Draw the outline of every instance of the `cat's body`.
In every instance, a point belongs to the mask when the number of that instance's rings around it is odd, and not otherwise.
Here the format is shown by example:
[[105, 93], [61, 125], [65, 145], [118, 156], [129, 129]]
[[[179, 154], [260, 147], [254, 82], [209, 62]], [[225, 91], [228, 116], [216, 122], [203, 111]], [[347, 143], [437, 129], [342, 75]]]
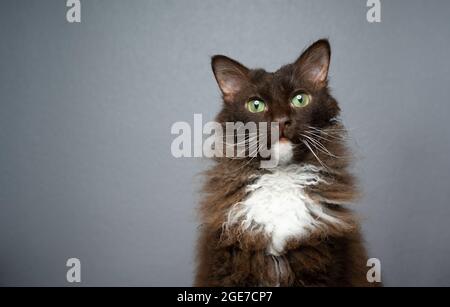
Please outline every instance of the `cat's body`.
[[[311, 46], [294, 64], [285, 66], [275, 73], [267, 73], [261, 70], [250, 71], [237, 62], [224, 57], [214, 57], [213, 68], [225, 101], [224, 108], [217, 118], [217, 122], [283, 121], [280, 140], [270, 146], [279, 153], [279, 166], [269, 169], [260, 169], [259, 159], [241, 159], [217, 158], [215, 166], [206, 173], [205, 194], [200, 210], [202, 222], [200, 238], [198, 244], [198, 266], [195, 285], [200, 286], [358, 286], [371, 285], [366, 281], [367, 259], [356, 217], [345, 205], [353, 201], [357, 193], [353, 178], [347, 169], [350, 163], [350, 157], [345, 146], [345, 129], [336, 119], [339, 112], [338, 104], [328, 93], [326, 79], [330, 54], [328, 42], [320, 41]], [[256, 96], [264, 103], [266, 109], [259, 111], [255, 107], [248, 113], [243, 106]], [[298, 92], [299, 88], [305, 99], [308, 94], [308, 104], [289, 103], [289, 99]]]

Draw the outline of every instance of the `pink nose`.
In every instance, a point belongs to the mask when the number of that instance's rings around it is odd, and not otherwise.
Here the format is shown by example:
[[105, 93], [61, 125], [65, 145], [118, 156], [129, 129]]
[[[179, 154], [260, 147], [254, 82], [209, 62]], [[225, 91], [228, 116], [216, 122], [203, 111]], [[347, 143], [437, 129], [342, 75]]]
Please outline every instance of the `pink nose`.
[[291, 124], [291, 122], [288, 117], [282, 117], [275, 120], [279, 123], [279, 131], [280, 137], [284, 136], [284, 132], [287, 127]]

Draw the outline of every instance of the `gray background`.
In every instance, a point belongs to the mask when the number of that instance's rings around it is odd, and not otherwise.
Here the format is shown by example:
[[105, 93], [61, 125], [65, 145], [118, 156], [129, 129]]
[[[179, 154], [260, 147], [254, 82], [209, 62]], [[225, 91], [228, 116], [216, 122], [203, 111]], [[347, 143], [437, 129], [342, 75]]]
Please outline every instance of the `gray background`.
[[201, 177], [197, 175], [209, 162], [199, 159], [174, 159], [169, 148], [173, 139], [169, 129], [175, 121], [193, 122], [193, 113], [202, 113], [205, 121], [212, 119], [219, 108], [219, 93], [209, 67], [209, 56], [218, 53], [228, 54], [251, 67], [260, 66], [272, 70], [295, 59], [308, 44], [322, 37], [329, 37], [332, 47], [331, 86], [343, 109], [343, 119], [350, 130], [358, 160], [355, 169], [361, 180], [364, 198], [354, 206], [364, 218], [364, 229], [371, 257], [381, 259], [383, 278], [386, 285], [450, 285], [449, 170], [450, 134], [448, 129], [450, 70], [449, 58], [450, 44], [450, 1], [382, 1], [382, 23], [370, 25], [366, 20], [366, 1], [262, 1], [166, 1], [82, 1], [82, 24], [67, 24], [65, 1], [10, 1], [0, 3], [0, 285], [67, 285], [65, 261], [77, 256], [82, 262], [82, 285], [190, 286], [192, 279], [197, 220], [195, 213]]

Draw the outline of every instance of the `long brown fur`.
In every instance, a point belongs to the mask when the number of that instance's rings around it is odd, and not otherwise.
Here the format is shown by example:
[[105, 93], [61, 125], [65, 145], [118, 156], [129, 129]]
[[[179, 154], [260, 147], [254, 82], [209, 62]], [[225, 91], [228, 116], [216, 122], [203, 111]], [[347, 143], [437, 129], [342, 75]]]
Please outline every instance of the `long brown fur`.
[[[288, 116], [293, 122], [292, 129], [285, 134], [297, 145], [294, 155], [294, 163], [307, 163], [324, 168], [322, 175], [326, 182], [310, 187], [306, 191], [310, 198], [323, 205], [328, 214], [338, 218], [343, 223], [335, 224], [325, 224], [305, 238], [293, 238], [289, 240], [283, 254], [277, 257], [267, 254], [268, 236], [250, 231], [241, 232], [239, 228], [224, 229], [228, 210], [247, 197], [246, 187], [267, 170], [259, 169], [259, 159], [242, 159], [217, 158], [213, 167], [205, 173], [204, 196], [199, 208], [201, 223], [197, 251], [197, 269], [194, 286], [374, 286], [366, 280], [367, 266], [367, 256], [356, 215], [346, 206], [357, 198], [358, 193], [354, 177], [347, 171], [352, 158], [345, 145], [346, 133], [342, 124], [336, 119], [339, 114], [339, 108], [336, 101], [329, 93], [326, 81], [319, 84], [308, 75], [315, 65], [324, 66], [328, 71], [328, 64], [322, 62], [330, 57], [328, 41], [320, 40], [312, 46], [294, 63], [283, 67], [275, 73], [268, 73], [262, 70], [249, 70], [237, 62], [222, 56], [213, 57], [213, 68], [224, 97], [224, 107], [217, 117], [218, 122], [254, 121], [271, 120], [282, 115]], [[293, 113], [286, 102], [290, 94], [298, 88], [305, 89], [312, 95], [315, 105], [309, 111]], [[305, 130], [306, 124], [317, 128], [317, 136], [331, 155], [319, 150], [311, 151], [295, 137]], [[243, 106], [248, 98], [256, 94], [272, 102], [271, 111], [263, 115], [247, 114]], [[235, 73], [232, 77], [243, 78], [238, 90], [230, 93], [223, 83], [227, 78], [220, 73]], [[275, 262], [278, 266], [278, 273], [275, 269]]]

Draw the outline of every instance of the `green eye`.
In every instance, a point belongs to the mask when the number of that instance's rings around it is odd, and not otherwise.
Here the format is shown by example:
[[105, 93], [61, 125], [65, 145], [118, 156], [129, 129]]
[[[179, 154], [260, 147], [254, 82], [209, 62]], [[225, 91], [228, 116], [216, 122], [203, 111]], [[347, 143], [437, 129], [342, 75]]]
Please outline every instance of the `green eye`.
[[295, 107], [304, 107], [309, 104], [309, 103], [311, 99], [310, 95], [309, 95], [305, 93], [298, 93], [300, 94], [296, 94], [291, 100], [291, 104]]
[[249, 101], [248, 101], [246, 105], [247, 109], [251, 112], [253, 113], [257, 113], [265, 111], [266, 107], [265, 103], [262, 101], [257, 99], [253, 99]]

